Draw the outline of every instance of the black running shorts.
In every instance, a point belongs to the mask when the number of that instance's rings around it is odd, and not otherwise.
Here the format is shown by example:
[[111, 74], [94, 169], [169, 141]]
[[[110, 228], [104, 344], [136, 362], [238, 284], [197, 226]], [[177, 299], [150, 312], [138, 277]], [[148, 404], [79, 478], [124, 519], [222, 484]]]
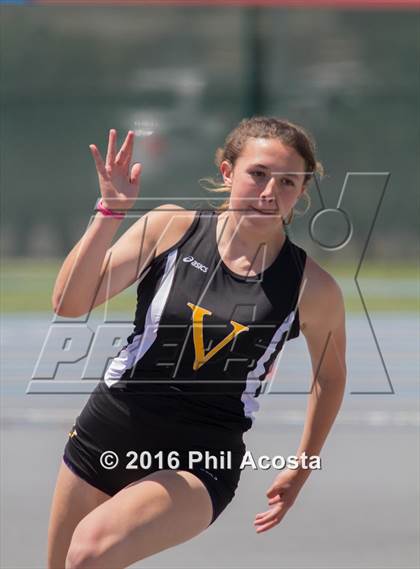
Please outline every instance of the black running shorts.
[[213, 505], [211, 525], [232, 500], [239, 482], [241, 471], [240, 467], [246, 448], [242, 440], [242, 433], [233, 434], [220, 428], [189, 425], [185, 420], [179, 420], [183, 401], [177, 395], [138, 394], [108, 388], [101, 380], [95, 388], [72, 428], [64, 450], [63, 460], [73, 472], [93, 486], [112, 496], [129, 484], [161, 469], [186, 470], [195, 474], [206, 486]]

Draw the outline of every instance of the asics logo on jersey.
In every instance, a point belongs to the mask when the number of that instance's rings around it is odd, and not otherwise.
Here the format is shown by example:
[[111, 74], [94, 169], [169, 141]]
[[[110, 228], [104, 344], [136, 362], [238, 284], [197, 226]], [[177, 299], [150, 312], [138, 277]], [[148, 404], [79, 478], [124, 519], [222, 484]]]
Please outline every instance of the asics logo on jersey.
[[187, 263], [191, 263], [191, 266], [200, 270], [204, 272], [206, 272], [208, 271], [208, 267], [207, 267], [201, 263], [195, 260], [193, 256], [187, 256], [183, 258], [183, 261]]

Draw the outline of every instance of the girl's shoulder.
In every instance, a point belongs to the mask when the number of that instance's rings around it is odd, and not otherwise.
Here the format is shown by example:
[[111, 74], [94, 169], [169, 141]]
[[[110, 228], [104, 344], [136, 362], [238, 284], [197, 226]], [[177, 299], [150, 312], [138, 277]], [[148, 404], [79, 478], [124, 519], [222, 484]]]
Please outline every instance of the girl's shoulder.
[[301, 298], [299, 304], [299, 311], [302, 331], [304, 329], [305, 323], [314, 322], [322, 318], [322, 314], [329, 312], [342, 310], [344, 303], [343, 295], [340, 286], [332, 274], [325, 269], [311, 257], [307, 255], [302, 281], [302, 289]]
[[159, 256], [166, 251], [170, 249], [181, 240], [191, 227], [196, 219], [198, 214], [198, 210], [188, 210], [178, 205], [168, 203], [157, 207], [153, 210], [153, 214], [155, 221], [156, 244], [155, 257]]

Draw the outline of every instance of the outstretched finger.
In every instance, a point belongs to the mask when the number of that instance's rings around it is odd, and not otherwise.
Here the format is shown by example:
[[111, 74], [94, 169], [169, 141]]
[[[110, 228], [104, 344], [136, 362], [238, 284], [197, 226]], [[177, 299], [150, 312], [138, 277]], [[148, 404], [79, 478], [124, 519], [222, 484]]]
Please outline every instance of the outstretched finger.
[[101, 155], [99, 151], [95, 145], [91, 144], [89, 147], [93, 156], [98, 174], [102, 176], [103, 178], [107, 178], [107, 172]]
[[256, 522], [261, 523], [261, 521], [266, 521], [274, 518], [279, 516], [286, 509], [284, 505], [280, 504], [270, 508], [264, 512], [256, 514], [255, 519]]
[[257, 530], [262, 531], [271, 527], [275, 525], [281, 521], [285, 514], [285, 509], [274, 508], [273, 510], [265, 512], [261, 514], [257, 514], [254, 520], [254, 526]]
[[280, 520], [276, 519], [273, 520], [260, 526], [254, 526], [256, 531], [256, 533], [262, 533], [274, 527], [278, 524]]
[[282, 501], [282, 497], [281, 496], [277, 494], [275, 497], [271, 498], [268, 500], [268, 504], [271, 505], [278, 503]]
[[106, 162], [106, 168], [108, 169], [113, 166], [115, 160], [116, 148], [116, 142], [117, 134], [115, 129], [111, 129], [109, 133], [108, 147], [107, 151]]
[[135, 163], [137, 164], [134, 164], [131, 170], [130, 180], [129, 180], [131, 184], [135, 186], [138, 185], [142, 168], [142, 165], [139, 163]]
[[134, 131], [129, 131], [123, 144], [117, 155], [116, 160], [116, 164], [123, 165], [127, 163], [131, 160], [131, 156], [133, 147], [134, 137]]

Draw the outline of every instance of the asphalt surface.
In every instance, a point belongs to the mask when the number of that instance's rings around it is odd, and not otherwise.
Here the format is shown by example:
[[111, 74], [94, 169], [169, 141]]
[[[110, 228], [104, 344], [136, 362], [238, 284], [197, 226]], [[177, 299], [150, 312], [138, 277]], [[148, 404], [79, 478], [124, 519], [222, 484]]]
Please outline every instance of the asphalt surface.
[[[371, 315], [386, 371], [365, 317], [347, 317], [349, 378], [341, 412], [322, 451], [322, 469], [311, 474], [294, 505], [279, 526], [261, 535], [255, 533], [253, 522], [255, 514], [266, 509], [265, 492], [279, 471], [244, 468], [235, 498], [213, 526], [196, 538], [131, 566], [144, 568], [273, 569], [415, 569], [419, 567], [419, 320], [402, 314], [393, 316]], [[27, 394], [26, 390], [50, 325], [49, 316], [41, 315], [32, 318], [12, 317], [3, 318], [2, 342], [1, 517], [1, 569], [45, 568], [46, 538], [50, 504], [56, 476], [69, 427], [88, 395], [64, 394]], [[282, 358], [275, 388], [284, 393], [263, 395], [254, 427], [244, 440], [254, 456], [292, 456], [297, 449], [303, 425], [310, 368], [304, 338], [290, 342]], [[77, 376], [74, 368], [65, 370], [64, 377]]]

